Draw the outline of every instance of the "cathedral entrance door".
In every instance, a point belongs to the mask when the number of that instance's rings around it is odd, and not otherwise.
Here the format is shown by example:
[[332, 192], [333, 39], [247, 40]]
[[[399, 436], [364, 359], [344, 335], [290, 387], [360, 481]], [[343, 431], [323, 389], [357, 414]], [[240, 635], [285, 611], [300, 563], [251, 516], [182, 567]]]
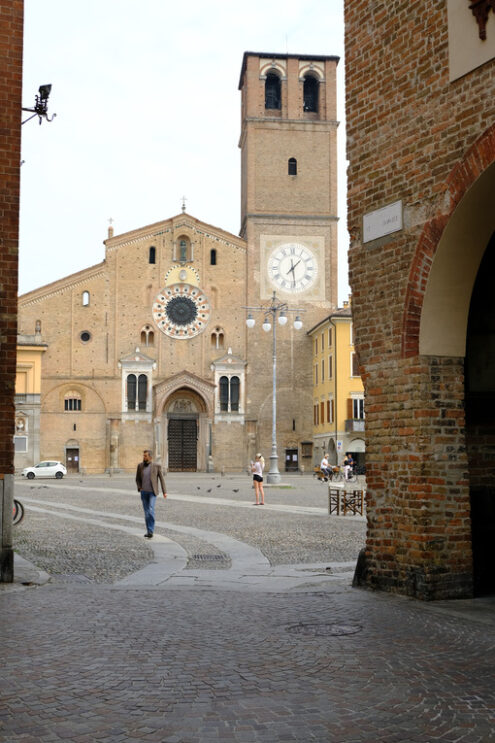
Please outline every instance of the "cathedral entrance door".
[[79, 448], [66, 448], [66, 465], [68, 473], [75, 473], [79, 472]]
[[198, 428], [196, 416], [193, 418], [169, 418], [168, 423], [168, 471], [197, 471], [197, 448]]

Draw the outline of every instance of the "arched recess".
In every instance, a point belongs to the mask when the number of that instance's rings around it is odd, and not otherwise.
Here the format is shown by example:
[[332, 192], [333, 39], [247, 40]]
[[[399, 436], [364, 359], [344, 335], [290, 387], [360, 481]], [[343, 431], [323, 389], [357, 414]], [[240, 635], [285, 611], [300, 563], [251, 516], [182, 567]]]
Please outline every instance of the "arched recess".
[[487, 243], [494, 228], [495, 214], [492, 195], [495, 187], [495, 125], [493, 125], [477, 141], [450, 174], [442, 203], [434, 217], [425, 224], [410, 270], [403, 322], [402, 355], [408, 357], [420, 354], [442, 356], [464, 356], [469, 305], [476, 275]]
[[168, 471], [200, 471], [206, 469], [210, 434], [210, 430], [206, 413], [207, 407], [204, 399], [200, 394], [188, 387], [182, 387], [177, 389], [166, 399], [163, 410], [164, 412], [162, 421], [164, 449], [163, 453]]

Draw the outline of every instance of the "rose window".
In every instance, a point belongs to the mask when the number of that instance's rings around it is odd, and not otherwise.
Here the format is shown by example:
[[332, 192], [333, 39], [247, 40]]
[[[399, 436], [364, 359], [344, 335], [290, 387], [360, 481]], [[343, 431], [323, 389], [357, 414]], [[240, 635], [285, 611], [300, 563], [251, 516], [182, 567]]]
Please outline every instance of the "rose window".
[[210, 308], [206, 297], [198, 287], [187, 284], [174, 284], [163, 289], [156, 298], [152, 309], [153, 317], [157, 325], [162, 332], [171, 337], [181, 339], [194, 337], [205, 329], [210, 315]]

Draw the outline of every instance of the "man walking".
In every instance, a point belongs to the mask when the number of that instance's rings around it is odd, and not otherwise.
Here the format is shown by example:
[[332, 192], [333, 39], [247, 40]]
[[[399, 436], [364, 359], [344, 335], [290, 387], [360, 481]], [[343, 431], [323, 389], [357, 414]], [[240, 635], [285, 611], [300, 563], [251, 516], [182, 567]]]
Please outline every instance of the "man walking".
[[155, 507], [156, 497], [159, 491], [158, 480], [160, 482], [164, 498], [167, 497], [165, 480], [162, 473], [161, 466], [152, 462], [152, 454], [150, 450], [144, 450], [143, 455], [143, 461], [137, 465], [136, 480], [137, 488], [140, 493], [143, 506], [147, 533], [143, 536], [149, 539], [153, 537], [155, 521]]

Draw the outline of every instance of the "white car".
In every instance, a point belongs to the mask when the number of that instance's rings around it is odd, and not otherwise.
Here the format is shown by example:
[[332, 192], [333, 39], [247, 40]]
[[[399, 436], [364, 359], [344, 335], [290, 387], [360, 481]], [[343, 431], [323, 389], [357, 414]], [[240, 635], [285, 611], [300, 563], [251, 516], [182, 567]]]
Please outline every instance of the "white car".
[[60, 479], [67, 474], [66, 468], [60, 461], [43, 461], [32, 467], [23, 468], [22, 476], [31, 479], [45, 477], [53, 477]]

